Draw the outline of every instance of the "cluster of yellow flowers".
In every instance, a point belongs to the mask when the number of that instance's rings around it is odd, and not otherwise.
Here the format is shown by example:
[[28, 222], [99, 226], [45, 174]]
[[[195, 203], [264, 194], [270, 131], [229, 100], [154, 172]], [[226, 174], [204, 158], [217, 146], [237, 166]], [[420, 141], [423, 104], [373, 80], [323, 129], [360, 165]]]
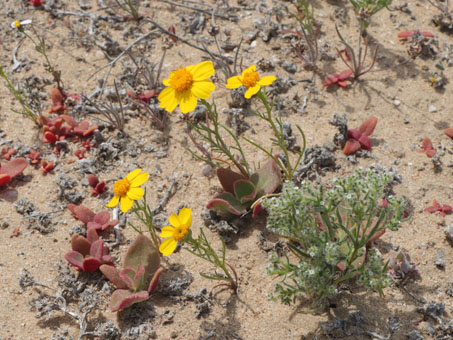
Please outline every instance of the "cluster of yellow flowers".
[[[179, 103], [182, 113], [189, 113], [196, 108], [198, 99], [208, 99], [215, 88], [213, 83], [207, 79], [215, 73], [212, 61], [206, 61], [196, 65], [191, 65], [171, 72], [168, 79], [164, 80], [163, 84], [167, 86], [159, 95], [160, 107], [172, 113]], [[119, 202], [121, 211], [125, 213], [131, 209], [135, 201], [143, 197], [144, 191], [141, 187], [149, 178], [149, 174], [141, 169], [135, 169], [124, 178], [119, 180], [114, 183], [113, 191], [114, 195], [106, 207], [116, 207]], [[178, 241], [183, 240], [189, 232], [192, 223], [191, 208], [182, 208], [178, 215], [172, 214], [169, 218], [170, 226], [163, 227], [159, 236], [166, 239], [160, 244], [159, 251], [165, 256], [172, 254], [176, 248]], [[227, 80], [226, 88], [234, 89], [244, 85], [247, 89], [244, 96], [248, 99], [259, 92], [262, 86], [270, 85], [276, 80], [276, 76], [266, 76], [261, 78], [256, 70], [257, 66], [253, 65], [242, 72], [241, 76], [233, 76]]]
[[[169, 78], [164, 80], [163, 83], [167, 87], [159, 94], [158, 99], [161, 102], [160, 107], [171, 113], [179, 105], [182, 113], [188, 113], [194, 110], [197, 104], [197, 99], [207, 99], [211, 96], [211, 92], [215, 89], [215, 85], [207, 79], [212, 76], [215, 72], [212, 61], [205, 61], [195, 65], [191, 65], [184, 68], [180, 68], [170, 73]], [[276, 80], [276, 76], [266, 76], [261, 78], [256, 70], [256, 65], [252, 66], [243, 71], [242, 75], [230, 77], [227, 81], [226, 88], [234, 89], [244, 85], [247, 89], [244, 96], [249, 99], [258, 92], [262, 86], [270, 85]]]

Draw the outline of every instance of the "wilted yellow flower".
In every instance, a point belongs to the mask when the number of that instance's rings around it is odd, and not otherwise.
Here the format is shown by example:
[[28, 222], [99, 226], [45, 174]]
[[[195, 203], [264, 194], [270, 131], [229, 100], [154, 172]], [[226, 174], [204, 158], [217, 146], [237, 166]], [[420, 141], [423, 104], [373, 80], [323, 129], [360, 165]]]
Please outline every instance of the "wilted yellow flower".
[[241, 76], [236, 76], [230, 77], [227, 81], [226, 87], [229, 89], [233, 89], [243, 86], [247, 87], [247, 91], [245, 92], [244, 97], [248, 99], [255, 95], [260, 90], [261, 86], [271, 85], [277, 78], [274, 76], [266, 76], [261, 78], [256, 70], [256, 66], [253, 65], [243, 71]]
[[166, 238], [159, 247], [159, 251], [165, 256], [172, 254], [176, 248], [177, 242], [185, 237], [189, 231], [192, 223], [191, 210], [190, 208], [184, 208], [180, 210], [179, 215], [173, 214], [169, 217], [169, 221], [172, 226], [167, 226], [163, 227], [160, 235], [159, 236], [163, 238]]
[[132, 208], [134, 200], [139, 200], [144, 194], [144, 190], [140, 186], [146, 182], [150, 175], [146, 172], [141, 173], [142, 169], [136, 169], [131, 172], [124, 178], [115, 182], [114, 185], [113, 191], [115, 195], [107, 205], [107, 207], [113, 207], [117, 206], [120, 200], [120, 205], [121, 211], [125, 213]]
[[170, 73], [169, 78], [163, 81], [164, 85], [168, 86], [159, 94], [158, 98], [161, 103], [160, 107], [166, 109], [169, 113], [173, 112], [177, 105], [180, 104], [180, 109], [182, 113], [187, 113], [193, 111], [197, 105], [197, 98], [204, 99], [208, 99], [215, 88], [215, 86], [212, 82], [207, 80], [215, 72], [212, 61], [206, 61], [195, 65], [191, 65], [184, 68], [180, 68]]

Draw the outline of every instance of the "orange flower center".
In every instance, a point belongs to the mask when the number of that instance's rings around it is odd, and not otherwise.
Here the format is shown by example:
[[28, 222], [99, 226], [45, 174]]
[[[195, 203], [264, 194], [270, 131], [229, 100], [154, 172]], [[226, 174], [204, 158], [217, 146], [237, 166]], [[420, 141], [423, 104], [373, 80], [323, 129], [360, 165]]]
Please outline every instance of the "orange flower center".
[[178, 241], [184, 238], [188, 232], [188, 230], [184, 225], [180, 225], [180, 226], [174, 228], [173, 235], [173, 239], [176, 241]]
[[255, 86], [256, 84], [259, 80], [259, 75], [257, 72], [253, 71], [248, 71], [247, 73], [246, 71], [242, 77], [242, 84], [248, 88]]
[[191, 87], [193, 83], [193, 77], [191, 73], [186, 69], [185, 68], [181, 68], [171, 73], [169, 77], [170, 78], [169, 82], [171, 87], [176, 91], [179, 92], [183, 92], [191, 88]]
[[113, 191], [115, 195], [124, 196], [126, 195], [129, 189], [130, 185], [129, 179], [125, 178], [115, 182], [114, 185]]

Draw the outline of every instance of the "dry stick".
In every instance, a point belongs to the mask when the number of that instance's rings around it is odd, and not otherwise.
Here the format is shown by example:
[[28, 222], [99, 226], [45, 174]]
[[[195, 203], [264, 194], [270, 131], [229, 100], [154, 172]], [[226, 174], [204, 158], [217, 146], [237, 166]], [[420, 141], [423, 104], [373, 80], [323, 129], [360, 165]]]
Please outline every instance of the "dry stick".
[[172, 176], [172, 178], [170, 186], [166, 194], [158, 204], [156, 208], [154, 208], [152, 212], [155, 216], [156, 215], [161, 212], [163, 208], [167, 203], [170, 198], [176, 193], [174, 191], [173, 193], [173, 188], [177, 182], [175, 176]]
[[237, 22], [237, 19], [235, 18], [231, 18], [218, 14], [215, 13], [214, 10], [210, 12], [211, 11], [206, 10], [196, 7], [183, 4], [177, 3], [167, 0], [159, 0], [161, 1], [168, 4], [185, 8], [200, 12], [215, 16], [223, 19], [235, 22]]
[[[101, 67], [92, 74], [87, 80], [89, 80], [95, 75], [104, 69], [108, 67], [113, 67], [118, 60], [125, 54], [135, 45], [144, 39], [150, 36], [151, 35], [156, 33], [156, 29], [152, 31], [147, 33], [141, 36], [135, 40], [124, 49], [117, 57], [107, 64]], [[108, 72], [109, 76], [110, 72]]]
[[18, 43], [14, 49], [13, 52], [13, 65], [11, 69], [13, 72], [17, 70], [22, 64], [21, 62], [17, 60], [17, 53], [20, 47], [25, 39], [25, 36], [23, 36], [23, 37]]
[[213, 52], [208, 51], [207, 48], [203, 48], [198, 46], [183, 38], [167, 30], [159, 24], [149, 18], [142, 19], [154, 25], [155, 26], [164, 33], [181, 41], [189, 46], [209, 54], [211, 54], [217, 57], [222, 59], [226, 59], [225, 56], [220, 55]]

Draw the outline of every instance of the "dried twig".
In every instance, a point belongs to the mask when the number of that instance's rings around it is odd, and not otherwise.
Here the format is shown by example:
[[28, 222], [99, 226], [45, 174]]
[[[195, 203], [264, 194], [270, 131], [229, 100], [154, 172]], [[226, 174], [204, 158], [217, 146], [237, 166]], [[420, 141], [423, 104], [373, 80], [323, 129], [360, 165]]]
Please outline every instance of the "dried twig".
[[210, 11], [193, 6], [188, 5], [184, 4], [177, 3], [167, 0], [159, 0], [165, 3], [169, 4], [173, 6], [176, 6], [185, 8], [200, 12], [218, 17], [222, 19], [228, 20], [233, 22], [237, 22], [239, 20], [235, 17], [230, 17], [224, 16], [220, 14], [216, 14], [214, 11]]

